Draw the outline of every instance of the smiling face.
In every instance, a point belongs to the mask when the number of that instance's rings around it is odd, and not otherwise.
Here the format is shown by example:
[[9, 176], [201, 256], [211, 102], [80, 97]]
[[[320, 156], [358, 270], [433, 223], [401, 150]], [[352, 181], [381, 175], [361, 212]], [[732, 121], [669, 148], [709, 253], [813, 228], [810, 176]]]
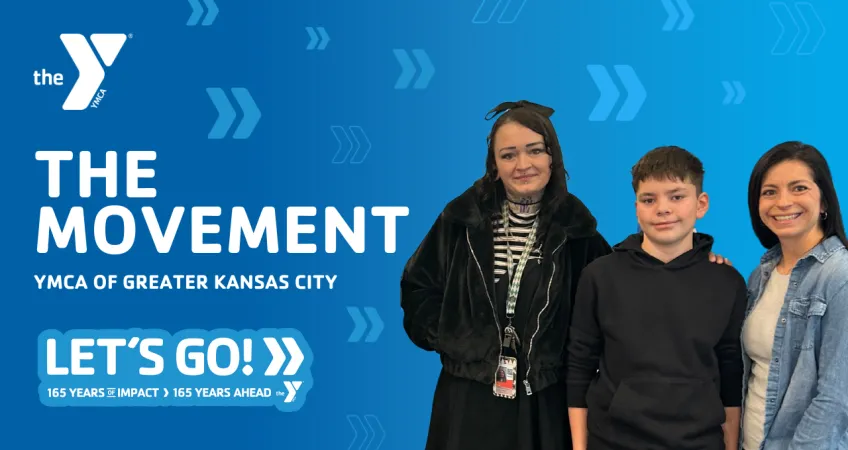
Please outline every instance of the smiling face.
[[821, 192], [814, 180], [810, 168], [802, 162], [795, 160], [787, 160], [774, 166], [766, 173], [760, 190], [759, 215], [762, 221], [778, 238], [782, 242], [793, 241], [797, 242], [818, 241], [823, 235], [819, 222], [822, 211]]
[[551, 170], [552, 158], [547, 152], [543, 136], [516, 122], [508, 122], [501, 126], [496, 132], [493, 143], [494, 155], [498, 178], [502, 181], [508, 195], [512, 200], [525, 199], [540, 199], [551, 177]]
[[709, 204], [707, 194], [703, 192], [699, 195], [694, 184], [676, 179], [665, 179], [649, 178], [640, 182], [637, 192], [636, 211], [639, 225], [644, 234], [645, 238], [657, 247], [674, 247], [682, 243], [687, 239], [691, 240], [696, 221], [706, 214]]

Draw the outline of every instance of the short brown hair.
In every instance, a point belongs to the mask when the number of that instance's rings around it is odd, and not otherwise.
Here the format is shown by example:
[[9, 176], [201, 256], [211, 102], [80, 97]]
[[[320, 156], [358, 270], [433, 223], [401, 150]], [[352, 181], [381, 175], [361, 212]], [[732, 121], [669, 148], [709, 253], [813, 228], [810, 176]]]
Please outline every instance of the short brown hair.
[[648, 179], [669, 180], [678, 180], [694, 184], [696, 188], [696, 193], [700, 194], [703, 189], [704, 168], [701, 161], [691, 153], [681, 147], [673, 146], [664, 146], [653, 149], [646, 154], [631, 168], [633, 192], [638, 192], [639, 183]]

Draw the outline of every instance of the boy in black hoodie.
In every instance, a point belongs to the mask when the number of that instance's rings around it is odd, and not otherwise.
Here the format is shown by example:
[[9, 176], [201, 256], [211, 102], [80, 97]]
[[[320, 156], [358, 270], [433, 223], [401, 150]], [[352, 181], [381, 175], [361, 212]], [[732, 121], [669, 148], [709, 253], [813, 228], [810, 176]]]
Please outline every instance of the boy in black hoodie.
[[709, 262], [713, 237], [694, 231], [695, 222], [706, 214], [710, 201], [702, 189], [703, 169], [699, 159], [680, 147], [661, 147], [646, 154], [632, 169], [633, 187], [636, 194], [636, 215], [642, 231], [625, 239], [608, 255], [595, 260], [583, 270], [577, 289], [568, 346], [567, 380], [570, 427], [575, 450], [704, 450], [737, 449], [742, 385], [741, 328], [747, 301], [745, 279], [731, 266]]

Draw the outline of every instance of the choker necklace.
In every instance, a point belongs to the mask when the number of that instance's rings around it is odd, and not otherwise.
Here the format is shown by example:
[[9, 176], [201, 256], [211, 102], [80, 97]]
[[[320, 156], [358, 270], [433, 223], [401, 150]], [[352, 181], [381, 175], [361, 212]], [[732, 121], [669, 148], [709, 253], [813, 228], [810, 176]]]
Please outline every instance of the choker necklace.
[[518, 205], [525, 206], [535, 205], [541, 203], [541, 200], [535, 201], [536, 202], [528, 201], [524, 201], [527, 200], [531, 200], [528, 198], [523, 198], [517, 201], [508, 198], [507, 200], [511, 203]]
[[[517, 213], [531, 214], [538, 212], [541, 206], [541, 200], [535, 202], [531, 202], [515, 201], [507, 198], [510, 211]], [[526, 200], [530, 200], [530, 198], [525, 198]]]

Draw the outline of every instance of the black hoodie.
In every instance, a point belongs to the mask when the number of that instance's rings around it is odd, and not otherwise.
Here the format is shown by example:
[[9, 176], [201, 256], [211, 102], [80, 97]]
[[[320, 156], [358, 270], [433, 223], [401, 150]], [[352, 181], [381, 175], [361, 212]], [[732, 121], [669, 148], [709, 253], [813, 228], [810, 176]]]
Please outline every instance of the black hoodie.
[[584, 270], [578, 285], [570, 335], [567, 375], [569, 407], [588, 408], [589, 449], [692, 450], [724, 449], [722, 424], [725, 420], [725, 407], [740, 407], [742, 393], [742, 365], [740, 336], [747, 300], [746, 281], [733, 267], [709, 262], [713, 237], [695, 232], [692, 249], [666, 264], [641, 249], [642, 233], [632, 235], [614, 247], [614, 253], [596, 260]]

